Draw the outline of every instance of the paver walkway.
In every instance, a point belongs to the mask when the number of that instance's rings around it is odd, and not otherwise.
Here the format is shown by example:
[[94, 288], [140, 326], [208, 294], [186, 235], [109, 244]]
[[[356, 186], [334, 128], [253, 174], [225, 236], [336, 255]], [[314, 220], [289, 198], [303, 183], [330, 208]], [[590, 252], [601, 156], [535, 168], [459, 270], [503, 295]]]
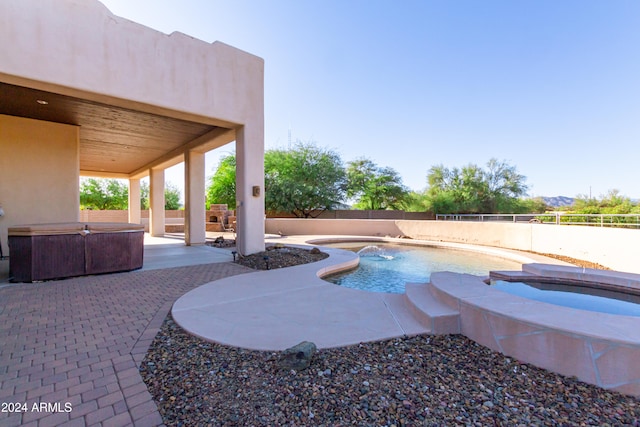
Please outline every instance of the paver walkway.
[[[9, 405], [26, 403], [26, 411], [19, 413], [0, 412], [0, 426], [162, 426], [162, 419], [138, 371], [138, 367], [174, 301], [184, 293], [202, 284], [225, 277], [253, 270], [230, 263], [215, 263], [203, 265], [86, 277], [32, 284], [22, 284], [0, 288], [0, 403], [3, 410], [15, 410]], [[50, 404], [42, 411], [34, 411], [33, 404]]]

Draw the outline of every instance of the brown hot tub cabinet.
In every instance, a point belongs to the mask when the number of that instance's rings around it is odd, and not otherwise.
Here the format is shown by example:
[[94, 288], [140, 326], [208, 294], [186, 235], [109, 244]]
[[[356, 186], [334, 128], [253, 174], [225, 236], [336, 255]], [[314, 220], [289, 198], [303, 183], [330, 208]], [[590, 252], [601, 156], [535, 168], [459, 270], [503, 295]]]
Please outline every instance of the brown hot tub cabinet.
[[144, 227], [138, 224], [120, 223], [57, 223], [15, 226], [8, 228], [10, 253], [10, 267], [14, 282], [29, 282], [93, 274], [133, 270], [143, 267], [143, 251]]
[[85, 274], [94, 274], [121, 271], [127, 271], [141, 268], [143, 264], [144, 232], [144, 226], [138, 224], [122, 223], [87, 223], [87, 233], [85, 239], [85, 263], [86, 269]]
[[80, 223], [60, 223], [56, 224], [42, 224], [14, 226], [8, 229], [8, 237], [10, 252], [10, 269], [13, 281], [22, 282], [28, 282], [83, 275], [85, 270], [84, 238], [86, 233], [85, 225]]

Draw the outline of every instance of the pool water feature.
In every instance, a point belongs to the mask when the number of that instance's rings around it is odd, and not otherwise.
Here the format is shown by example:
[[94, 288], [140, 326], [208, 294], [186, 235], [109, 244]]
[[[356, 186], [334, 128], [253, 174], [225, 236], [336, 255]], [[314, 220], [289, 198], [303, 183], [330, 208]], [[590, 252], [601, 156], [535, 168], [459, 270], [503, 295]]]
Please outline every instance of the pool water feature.
[[501, 280], [492, 280], [490, 284], [493, 288], [514, 295], [534, 300], [567, 307], [585, 310], [612, 314], [634, 316], [640, 317], [640, 295], [613, 291], [590, 286], [582, 286], [562, 283], [530, 282], [517, 282]]
[[427, 283], [432, 272], [441, 271], [447, 271], [485, 276], [492, 270], [520, 269], [522, 263], [479, 252], [441, 247], [383, 243], [342, 242], [323, 245], [354, 251], [360, 256], [360, 264], [356, 269], [327, 276], [322, 278], [332, 283], [351, 288], [377, 292], [404, 293], [406, 283]]

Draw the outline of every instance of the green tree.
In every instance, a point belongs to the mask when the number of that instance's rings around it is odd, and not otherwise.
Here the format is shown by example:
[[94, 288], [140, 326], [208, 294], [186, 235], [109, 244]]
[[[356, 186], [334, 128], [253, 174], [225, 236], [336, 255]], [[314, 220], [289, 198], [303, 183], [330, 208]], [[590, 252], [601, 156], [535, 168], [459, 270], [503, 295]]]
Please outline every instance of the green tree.
[[[298, 217], [313, 217], [328, 209], [333, 209], [344, 200], [345, 189], [345, 172], [338, 154], [330, 150], [317, 147], [313, 144], [298, 142], [292, 149], [275, 149], [267, 150], [264, 156], [265, 178], [265, 209], [274, 212], [289, 212]], [[207, 204], [224, 203], [230, 206], [236, 206], [236, 155], [229, 155], [221, 159], [207, 189]]]
[[207, 190], [206, 197], [207, 205], [216, 204], [227, 204], [230, 209], [234, 209], [236, 202], [236, 158], [234, 153], [221, 158], [214, 174], [211, 178]]
[[429, 199], [426, 190], [422, 191], [410, 191], [405, 200], [402, 207], [405, 211], [412, 212], [422, 212], [429, 211]]
[[[586, 195], [578, 195], [575, 200], [573, 206], [568, 212], [578, 214], [598, 214], [611, 215], [640, 213], [640, 205], [627, 197], [620, 194], [619, 190], [613, 189], [598, 198], [592, 198]], [[606, 219], [608, 221], [622, 225], [626, 223], [636, 223], [636, 218], [618, 217], [613, 216]], [[586, 216], [579, 220], [587, 222], [595, 220]]]
[[280, 149], [270, 150], [265, 153], [264, 163], [265, 167], [265, 199], [266, 209], [272, 211], [289, 212], [298, 217], [317, 217], [322, 211], [334, 209], [344, 200], [346, 183], [346, 174], [340, 156], [332, 150], [320, 148], [311, 143], [303, 143], [298, 141], [293, 148], [286, 150]]
[[430, 209], [436, 214], [445, 213], [476, 213], [482, 210], [481, 206], [488, 192], [488, 188], [483, 178], [483, 172], [478, 166], [471, 164], [460, 169], [456, 168], [450, 169], [442, 165], [433, 166], [430, 170], [427, 178], [429, 186], [428, 192]]
[[83, 178], [80, 183], [80, 205], [81, 209], [101, 210], [124, 210], [128, 209], [128, 185], [116, 179], [107, 179]]
[[409, 191], [402, 183], [402, 179], [398, 173], [393, 169], [389, 167], [378, 167], [371, 159], [362, 158], [349, 162], [346, 170], [347, 182], [347, 197], [356, 199], [355, 207], [359, 209], [381, 210], [390, 209], [400, 209], [408, 198]]
[[428, 191], [429, 205], [434, 213], [499, 213], [510, 212], [521, 208], [517, 200], [526, 193], [525, 177], [517, 172], [516, 168], [506, 163], [491, 159], [487, 164], [487, 168], [483, 169], [475, 164], [470, 164], [460, 169], [456, 168], [450, 169], [442, 165], [433, 166], [429, 171], [427, 178], [429, 186]]
[[487, 168], [484, 174], [488, 189], [488, 196], [485, 202], [485, 208], [492, 212], [513, 212], [513, 208], [517, 205], [517, 200], [526, 193], [528, 187], [525, 183], [526, 177], [518, 173], [515, 166], [510, 165], [505, 162], [501, 162], [492, 157], [487, 164]]
[[492, 212], [484, 207], [488, 197], [489, 190], [488, 183], [485, 179], [483, 170], [475, 164], [469, 164], [461, 169], [459, 179], [454, 180], [455, 184], [455, 190], [454, 195], [456, 195], [458, 200], [462, 202], [462, 207], [463, 211], [471, 213]]
[[600, 201], [601, 213], [608, 214], [627, 214], [632, 212], [634, 205], [628, 197], [621, 195], [619, 190], [615, 189], [611, 189], [603, 196], [602, 196]]
[[142, 181], [140, 187], [140, 203], [141, 209], [146, 210], [150, 209], [150, 200], [149, 193], [150, 195], [150, 190], [148, 182], [144, 181]]
[[[181, 208], [182, 204], [180, 203], [181, 193], [179, 189], [172, 183], [169, 182], [165, 184], [164, 194], [165, 202], [165, 210], [177, 210]], [[141, 202], [140, 200], [141, 209], [145, 209], [145, 210], [150, 208], [150, 198], [149, 196], [150, 190], [148, 182], [144, 181], [141, 184]]]
[[433, 212], [435, 214], [460, 213], [462, 212], [460, 207], [458, 203], [454, 200], [454, 196], [452, 191], [443, 191], [435, 194], [430, 194], [427, 200], [427, 211]]
[[181, 193], [179, 189], [172, 183], [168, 182], [165, 186], [164, 192], [165, 204], [165, 210], [177, 210], [183, 207], [181, 203], [180, 204]]

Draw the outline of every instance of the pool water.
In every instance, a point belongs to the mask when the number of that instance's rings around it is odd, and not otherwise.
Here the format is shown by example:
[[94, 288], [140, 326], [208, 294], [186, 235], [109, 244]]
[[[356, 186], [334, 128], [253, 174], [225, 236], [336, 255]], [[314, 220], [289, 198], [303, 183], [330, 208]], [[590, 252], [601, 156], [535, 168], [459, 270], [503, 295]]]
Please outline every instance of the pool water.
[[490, 270], [521, 270], [521, 263], [494, 256], [472, 251], [459, 250], [440, 247], [429, 247], [425, 246], [354, 242], [350, 243], [345, 242], [324, 245], [354, 251], [360, 255], [360, 264], [356, 269], [323, 277], [324, 280], [343, 286], [358, 289], [377, 292], [404, 293], [406, 283], [427, 283], [432, 272], [445, 271], [478, 275], [488, 275]]
[[585, 310], [621, 315], [640, 316], [640, 296], [607, 290], [588, 287], [555, 283], [517, 282], [511, 282], [500, 280], [491, 281], [491, 287], [504, 292], [530, 299], [562, 306]]

